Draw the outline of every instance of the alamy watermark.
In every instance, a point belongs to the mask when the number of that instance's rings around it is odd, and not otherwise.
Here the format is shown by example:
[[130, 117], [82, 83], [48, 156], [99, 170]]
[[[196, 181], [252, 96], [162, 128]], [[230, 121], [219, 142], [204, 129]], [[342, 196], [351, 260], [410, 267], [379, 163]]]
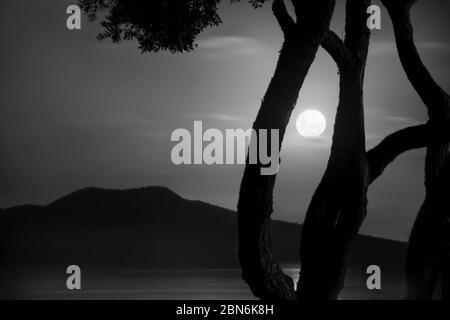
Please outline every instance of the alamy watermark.
[[67, 289], [72, 290], [81, 290], [81, 268], [77, 265], [70, 265], [69, 267], [68, 265], [66, 272], [69, 276], [67, 279], [66, 283]]
[[245, 164], [248, 156], [248, 164], [261, 164], [260, 175], [273, 175], [277, 173], [279, 169], [280, 149], [279, 129], [260, 129], [257, 131], [254, 129], [226, 129], [224, 134], [220, 129], [208, 129], [203, 132], [203, 125], [202, 121], [194, 121], [194, 127], [193, 134], [187, 129], [180, 128], [173, 131], [171, 137], [171, 142], [178, 142], [172, 149], [171, 156], [172, 162], [177, 165], [208, 164], [206, 165], [241, 164]]

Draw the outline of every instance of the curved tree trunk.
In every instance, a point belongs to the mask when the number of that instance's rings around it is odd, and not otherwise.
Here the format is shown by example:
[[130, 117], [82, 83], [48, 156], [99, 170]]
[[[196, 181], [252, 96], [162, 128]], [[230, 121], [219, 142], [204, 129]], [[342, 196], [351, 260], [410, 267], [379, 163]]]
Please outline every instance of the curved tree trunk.
[[[449, 249], [442, 242], [445, 237], [439, 235], [447, 233], [445, 221], [449, 214], [450, 190], [450, 174], [444, 168], [450, 166], [449, 143], [433, 142], [428, 145], [426, 157], [425, 172], [425, 178], [426, 196], [413, 227], [410, 237], [407, 256], [406, 266], [408, 298], [413, 299], [427, 299], [431, 297], [439, 277], [439, 273], [448, 272], [444, 267], [444, 261]], [[413, 37], [413, 29], [410, 18], [410, 9], [418, 0], [382, 0], [392, 18], [398, 51], [402, 65], [411, 83], [428, 109], [430, 124], [438, 126], [450, 118], [449, 96], [435, 81], [423, 63], [415, 45]]]
[[364, 112], [363, 99], [363, 82], [370, 34], [366, 26], [366, 11], [371, 1], [361, 0], [347, 0], [346, 36], [345, 43], [332, 33], [328, 42], [323, 43], [324, 47], [337, 62], [340, 72], [340, 94], [335, 123], [331, 152], [326, 171], [313, 197], [307, 212], [303, 227], [300, 252], [301, 266], [298, 294], [300, 298], [325, 299], [336, 299], [344, 285], [348, 252], [366, 215], [367, 199], [367, 190], [369, 183], [368, 165], [365, 146]]
[[[290, 18], [282, 0], [275, 0], [273, 9], [286, 38], [281, 51], [275, 72], [264, 98], [253, 127], [258, 133], [259, 129], [279, 129], [280, 147], [291, 114], [297, 102], [299, 92], [325, 33], [328, 29], [335, 4], [335, 0], [293, 1], [298, 20], [297, 24]], [[244, 173], [241, 185], [238, 206], [239, 257], [243, 273], [243, 278], [248, 284], [255, 296], [263, 299], [292, 300], [296, 298], [292, 279], [284, 273], [271, 252], [269, 229], [270, 219], [273, 209], [273, 192], [276, 175], [269, 176], [261, 175], [260, 171], [261, 165], [257, 164], [247, 164]]]
[[[431, 143], [427, 149], [425, 171], [425, 178], [426, 194], [424, 202], [417, 216], [412, 229], [409, 241], [406, 264], [407, 286], [407, 294], [409, 299], [431, 299], [438, 280], [444, 273], [448, 275], [449, 269], [445, 269], [445, 260], [449, 253], [450, 249], [449, 243], [446, 240], [445, 234], [449, 232], [448, 226], [445, 222], [450, 216], [450, 173], [448, 168], [450, 167], [450, 158], [448, 155], [448, 144], [443, 144]], [[443, 290], [448, 290], [448, 288], [443, 287]]]
[[[366, 214], [368, 175], [364, 138], [358, 139], [364, 131], [362, 119], [363, 115], [362, 92], [359, 77], [353, 75], [348, 78], [346, 72], [341, 70], [341, 95], [336, 122], [332, 150], [327, 169], [313, 197], [307, 212], [303, 227], [300, 252], [301, 260], [301, 268], [299, 284], [299, 296], [303, 298], [336, 299], [343, 286], [345, 274], [347, 255], [350, 245], [353, 241]], [[358, 90], [349, 84], [359, 86]]]

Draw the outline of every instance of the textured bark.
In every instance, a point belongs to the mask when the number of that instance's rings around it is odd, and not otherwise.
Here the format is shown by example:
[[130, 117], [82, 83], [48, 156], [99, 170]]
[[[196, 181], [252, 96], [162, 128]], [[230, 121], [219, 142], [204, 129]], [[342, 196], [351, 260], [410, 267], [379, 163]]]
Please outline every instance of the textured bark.
[[[334, 0], [299, 1], [293, 0], [297, 17], [296, 24], [288, 15], [282, 0], [275, 0], [273, 9], [283, 31], [285, 38], [274, 75], [270, 83], [253, 126], [254, 129], [278, 129], [280, 133], [280, 146], [292, 111], [296, 105], [300, 89], [302, 85], [324, 35], [328, 29], [335, 4]], [[271, 252], [269, 229], [270, 219], [273, 209], [273, 192], [276, 176], [264, 176], [260, 174], [261, 165], [246, 164], [241, 185], [238, 206], [239, 257], [243, 273], [243, 278], [248, 284], [254, 295], [262, 299], [283, 300], [295, 300], [296, 296], [292, 279], [284, 273]]]
[[368, 178], [368, 166], [365, 147], [363, 92], [364, 73], [367, 56], [370, 33], [366, 27], [366, 10], [371, 2], [364, 0], [347, 0], [346, 37], [344, 43], [333, 32], [328, 32], [322, 44], [335, 60], [340, 70], [340, 92], [330, 157], [323, 177], [313, 196], [307, 211], [303, 227], [300, 252], [301, 268], [297, 296], [304, 299], [336, 299], [343, 287], [346, 270], [347, 257], [351, 246], [366, 215]]
[[[449, 144], [438, 141], [434, 141], [428, 145], [425, 168], [425, 178], [426, 196], [413, 227], [409, 242], [406, 267], [408, 286], [408, 297], [412, 299], [427, 299], [431, 297], [438, 278], [437, 273], [447, 273], [443, 262], [448, 253], [449, 247], [440, 242], [440, 238], [445, 239], [447, 224], [443, 222], [449, 217], [448, 203], [450, 199], [450, 176], [446, 168], [450, 166], [449, 149]], [[435, 81], [423, 63], [415, 45], [413, 37], [413, 29], [410, 18], [410, 9], [417, 0], [382, 0], [390, 15], [393, 23], [398, 52], [403, 67], [411, 83], [428, 109], [431, 124], [438, 125], [450, 118], [449, 96]], [[444, 291], [449, 289], [444, 287]]]

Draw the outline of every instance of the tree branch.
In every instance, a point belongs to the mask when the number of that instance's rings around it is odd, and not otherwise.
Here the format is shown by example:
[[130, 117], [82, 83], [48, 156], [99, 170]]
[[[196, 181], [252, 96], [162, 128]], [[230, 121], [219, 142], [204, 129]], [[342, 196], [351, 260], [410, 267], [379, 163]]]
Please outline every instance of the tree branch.
[[434, 144], [440, 144], [450, 142], [450, 119], [439, 123], [430, 122], [426, 124], [405, 128], [389, 135], [380, 143], [375, 147], [367, 152], [367, 157], [369, 165], [369, 179], [371, 183], [381, 175], [387, 166], [403, 153], [407, 151], [426, 147], [433, 143]]
[[329, 30], [325, 35], [323, 39], [321, 44], [324, 49], [329, 53], [336, 63], [339, 69], [349, 67], [352, 63], [353, 58], [352, 54], [345, 45], [338, 35], [336, 35], [333, 31]]
[[304, 0], [291, 0], [292, 4], [293, 5], [296, 16], [297, 21], [302, 18], [302, 13], [304, 10], [302, 8], [302, 1]]
[[[436, 252], [437, 246], [436, 235], [439, 231], [439, 217], [443, 214], [448, 212], [449, 200], [445, 191], [449, 189], [449, 182], [448, 169], [450, 165], [450, 159], [448, 151], [448, 142], [436, 143], [428, 145], [425, 161], [425, 182], [426, 194], [424, 202], [419, 212], [410, 235], [406, 264], [407, 288], [408, 296], [413, 299], [431, 299], [434, 285], [438, 282], [436, 277], [430, 277], [430, 274], [436, 274], [440, 268], [433, 263], [430, 263], [430, 252]], [[450, 118], [449, 96], [436, 82], [422, 61], [414, 41], [413, 27], [411, 22], [410, 11], [417, 0], [381, 0], [387, 9], [393, 23], [397, 48], [400, 60], [410, 82], [426, 106], [431, 121], [443, 121]]]
[[297, 25], [300, 23], [309, 25], [308, 31], [312, 29], [310, 28], [319, 27], [322, 23], [322, 21], [315, 19], [310, 13], [317, 10], [327, 9], [331, 6], [335, 7], [336, 0], [327, 1], [325, 0], [290, 0], [294, 9]]
[[322, 41], [322, 46], [331, 56], [333, 58], [340, 69], [355, 67], [364, 67], [361, 65], [357, 65], [356, 62], [360, 61], [363, 65], [367, 58], [370, 34], [366, 26], [367, 16], [366, 12], [367, 8], [370, 4], [370, 0], [348, 0], [346, 6], [346, 25], [345, 23], [346, 36], [344, 41], [337, 35], [333, 31], [329, 30], [324, 37]]
[[292, 31], [295, 26], [295, 23], [289, 14], [285, 5], [284, 0], [274, 0], [272, 7], [273, 12], [282, 30], [286, 37], [291, 31]]
[[348, 49], [357, 57], [364, 62], [367, 56], [370, 37], [370, 32], [366, 25], [367, 21], [367, 9], [371, 2], [370, 0], [347, 0], [346, 5], [346, 17], [345, 32], [346, 36], [344, 42]]
[[450, 117], [450, 110], [448, 106], [449, 100], [448, 94], [439, 86], [423, 63], [414, 42], [413, 28], [410, 17], [410, 9], [418, 0], [381, 0], [383, 4], [387, 9], [393, 23], [396, 42], [400, 60], [409, 80], [420, 97], [428, 109], [429, 113], [431, 119]]

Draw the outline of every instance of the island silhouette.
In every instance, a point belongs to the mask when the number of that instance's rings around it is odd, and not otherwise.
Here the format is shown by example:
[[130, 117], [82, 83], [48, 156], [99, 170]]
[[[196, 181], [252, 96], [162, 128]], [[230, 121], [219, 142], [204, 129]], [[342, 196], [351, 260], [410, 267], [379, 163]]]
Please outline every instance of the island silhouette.
[[[16, 294], [19, 289], [14, 281], [39, 278], [41, 269], [65, 277], [65, 269], [70, 265], [79, 265], [85, 273], [111, 273], [130, 270], [169, 270], [220, 269], [239, 269], [239, 264], [237, 252], [238, 242], [236, 212], [200, 201], [187, 200], [166, 187], [147, 187], [125, 190], [111, 190], [91, 187], [76, 191], [45, 206], [25, 205], [4, 209], [0, 214], [0, 257], [2, 274], [9, 275], [2, 280], [8, 282], [0, 290], [0, 295]], [[369, 265], [377, 265], [381, 267], [384, 284], [391, 279], [396, 283], [403, 281], [403, 266], [406, 254], [407, 243], [363, 235], [358, 235], [349, 258], [349, 268], [360, 277], [361, 286], [365, 287], [366, 270]], [[298, 224], [274, 220], [271, 226], [273, 252], [283, 265], [298, 265], [298, 251], [302, 226]]]

